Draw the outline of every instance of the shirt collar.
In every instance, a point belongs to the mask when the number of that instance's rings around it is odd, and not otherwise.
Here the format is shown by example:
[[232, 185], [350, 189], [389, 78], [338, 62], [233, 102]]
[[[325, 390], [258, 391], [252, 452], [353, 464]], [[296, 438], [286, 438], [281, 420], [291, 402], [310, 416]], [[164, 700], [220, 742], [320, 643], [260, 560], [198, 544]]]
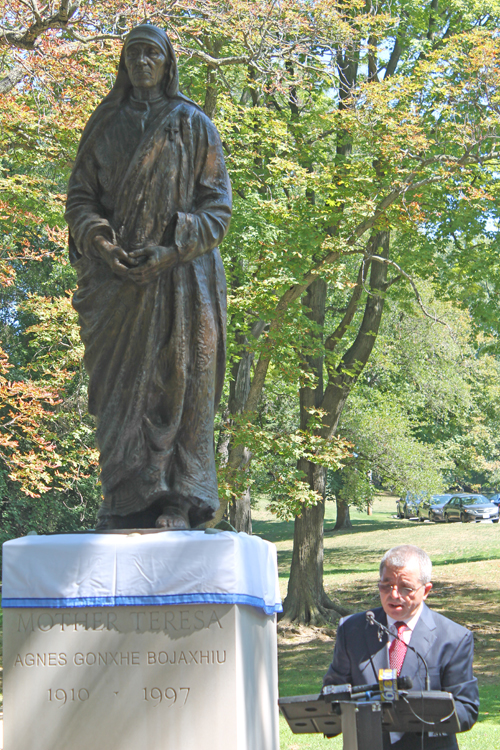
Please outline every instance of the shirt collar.
[[387, 614], [386, 614], [388, 626], [389, 629], [396, 631], [395, 622], [405, 622], [407, 628], [413, 631], [418, 621], [423, 609], [423, 601], [417, 610], [412, 617], [404, 619], [395, 620]]

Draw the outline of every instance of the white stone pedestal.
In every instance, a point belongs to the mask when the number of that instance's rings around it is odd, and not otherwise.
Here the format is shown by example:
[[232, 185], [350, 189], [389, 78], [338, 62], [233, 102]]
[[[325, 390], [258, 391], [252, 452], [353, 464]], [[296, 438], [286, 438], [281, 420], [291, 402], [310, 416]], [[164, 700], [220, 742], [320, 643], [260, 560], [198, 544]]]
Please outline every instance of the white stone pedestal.
[[[245, 604], [208, 603], [85, 607], [33, 607], [25, 597], [22, 607], [11, 606], [15, 599], [8, 584], [8, 606], [4, 611], [4, 750], [84, 750], [102, 746], [112, 750], [278, 750], [276, 615], [265, 614], [262, 608]], [[132, 596], [131, 601], [141, 601], [141, 596]], [[175, 533], [165, 534], [165, 543]], [[196, 554], [196, 544], [188, 553]], [[214, 599], [225, 596], [219, 591]]]

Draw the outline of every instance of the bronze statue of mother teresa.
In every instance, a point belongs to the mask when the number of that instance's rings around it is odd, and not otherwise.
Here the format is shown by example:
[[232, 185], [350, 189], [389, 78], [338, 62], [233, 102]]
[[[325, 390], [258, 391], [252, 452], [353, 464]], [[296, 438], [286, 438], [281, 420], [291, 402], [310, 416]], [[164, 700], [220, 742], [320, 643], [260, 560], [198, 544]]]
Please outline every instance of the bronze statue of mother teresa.
[[219, 505], [214, 454], [214, 416], [221, 396], [225, 367], [226, 287], [223, 265], [217, 247], [227, 232], [231, 214], [231, 189], [217, 129], [199, 107], [179, 92], [176, 56], [166, 32], [145, 23], [131, 30], [125, 41], [114, 86], [89, 119], [84, 130], [69, 183], [66, 216], [70, 231], [69, 252], [79, 283], [72, 302], [78, 314], [85, 351], [84, 361], [89, 377], [89, 412], [96, 416], [103, 499], [96, 529], [143, 528], [192, 528], [212, 518]]

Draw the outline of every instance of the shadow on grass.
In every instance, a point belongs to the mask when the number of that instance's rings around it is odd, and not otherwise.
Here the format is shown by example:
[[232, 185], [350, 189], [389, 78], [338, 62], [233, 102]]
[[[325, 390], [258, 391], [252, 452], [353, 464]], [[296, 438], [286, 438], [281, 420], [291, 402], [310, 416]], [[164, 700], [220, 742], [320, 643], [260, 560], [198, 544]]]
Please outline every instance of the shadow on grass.
[[[324, 575], [361, 575], [370, 571], [376, 576], [378, 572], [380, 560], [387, 549], [387, 544], [376, 548], [354, 547], [343, 545], [324, 549]], [[455, 556], [451, 554], [447, 559], [434, 559], [433, 568], [444, 568], [460, 564], [466, 564], [491, 561], [500, 559], [500, 552], [495, 552], [487, 548], [484, 552], [468, 556]], [[279, 577], [285, 579], [289, 577], [292, 558], [292, 549], [281, 550], [278, 553]], [[270, 535], [257, 532], [257, 535], [270, 541], [279, 541], [281, 538], [271, 539]]]
[[483, 721], [494, 722], [500, 724], [500, 692], [498, 684], [488, 684], [480, 687], [480, 705], [479, 722], [485, 722]]
[[399, 524], [401, 524], [401, 520], [396, 518], [390, 518], [382, 520], [367, 516], [367, 519], [352, 519], [352, 528], [342, 529], [335, 531], [334, 526], [329, 524], [325, 526], [324, 533], [328, 535], [333, 534], [340, 537], [341, 536], [350, 535], [362, 532], [371, 532], [393, 530]]
[[327, 670], [332, 659], [334, 640], [313, 639], [305, 643], [297, 643], [291, 638], [290, 642], [281, 638], [279, 650], [279, 691], [281, 696], [320, 693], [323, 677]]
[[[371, 570], [378, 571], [380, 559], [387, 550], [387, 545], [376, 548], [372, 547], [352, 547], [347, 545], [337, 546], [333, 548], [326, 548], [324, 552], [324, 559], [325, 569], [330, 568], [330, 573], [353, 574]], [[434, 554], [433, 567], [444, 567], [479, 562], [486, 562], [500, 559], [500, 548], [497, 552], [487, 548], [481, 553], [480, 551], [475, 554], [464, 556], [456, 556], [452, 553], [445, 559], [436, 559]], [[280, 552], [280, 557], [286, 553]]]
[[[334, 531], [334, 525], [329, 522], [325, 523], [324, 534], [327, 535], [344, 536], [364, 532], [371, 532], [391, 530], [395, 528], [401, 522], [398, 518], [383, 520], [379, 520], [371, 516], [366, 519], [353, 519], [353, 528]], [[265, 521], [260, 520], [253, 522], [253, 534], [272, 542], [283, 541], [293, 538], [294, 525], [294, 521], [277, 521], [273, 520]]]
[[465, 557], [451, 557], [445, 560], [439, 560], [433, 561], [433, 567], [442, 567], [464, 563], [481, 562], [500, 559], [500, 549], [499, 552], [495, 554], [490, 551], [486, 551], [483, 555], [477, 555]]
[[269, 521], [252, 521], [252, 533], [268, 541], [275, 543], [279, 541], [283, 541], [293, 539], [294, 529], [294, 521], [283, 521], [271, 520]]

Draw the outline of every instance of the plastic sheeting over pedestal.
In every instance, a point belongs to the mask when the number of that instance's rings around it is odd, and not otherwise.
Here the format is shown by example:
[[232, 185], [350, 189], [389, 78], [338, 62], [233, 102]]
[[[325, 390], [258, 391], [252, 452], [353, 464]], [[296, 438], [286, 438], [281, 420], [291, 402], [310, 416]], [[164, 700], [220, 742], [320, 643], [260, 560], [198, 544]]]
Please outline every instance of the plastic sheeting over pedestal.
[[147, 534], [71, 534], [48, 536], [29, 536], [7, 542], [3, 544], [3, 608], [48, 608], [161, 605], [215, 603], [222, 604], [244, 604], [259, 608], [269, 615], [282, 611], [279, 589], [275, 546], [257, 537], [235, 532], [206, 533], [202, 531], [176, 531]]

